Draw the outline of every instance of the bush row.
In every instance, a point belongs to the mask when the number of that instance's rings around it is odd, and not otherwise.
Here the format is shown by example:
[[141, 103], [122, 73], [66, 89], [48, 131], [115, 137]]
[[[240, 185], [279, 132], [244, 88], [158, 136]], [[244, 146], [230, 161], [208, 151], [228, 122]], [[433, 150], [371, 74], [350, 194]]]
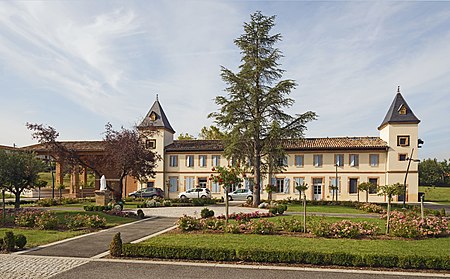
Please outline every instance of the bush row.
[[285, 251], [254, 248], [255, 249], [238, 250], [231, 248], [226, 248], [216, 247], [214, 248], [178, 246], [166, 244], [124, 244], [122, 248], [122, 255], [128, 257], [175, 259], [226, 261], [238, 261], [268, 263], [288, 263], [322, 265], [332, 265], [358, 267], [383, 267], [390, 268], [395, 267], [407, 269], [435, 269], [450, 270], [450, 257], [426, 256], [414, 255], [408, 256], [386, 255], [382, 254], [364, 255], [358, 255], [341, 252], [330, 253], [311, 251], [293, 250]]

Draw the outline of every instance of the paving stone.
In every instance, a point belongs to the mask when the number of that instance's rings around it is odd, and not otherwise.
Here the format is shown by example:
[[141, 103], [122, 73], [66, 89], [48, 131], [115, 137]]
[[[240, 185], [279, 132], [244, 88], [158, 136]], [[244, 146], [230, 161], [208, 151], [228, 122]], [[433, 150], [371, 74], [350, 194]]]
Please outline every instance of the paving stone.
[[49, 278], [63, 272], [87, 263], [91, 260], [87, 259], [60, 258], [52, 257], [39, 257], [35, 256], [13, 255], [4, 254], [0, 256], [0, 279], [22, 279], [26, 278], [41, 279]]

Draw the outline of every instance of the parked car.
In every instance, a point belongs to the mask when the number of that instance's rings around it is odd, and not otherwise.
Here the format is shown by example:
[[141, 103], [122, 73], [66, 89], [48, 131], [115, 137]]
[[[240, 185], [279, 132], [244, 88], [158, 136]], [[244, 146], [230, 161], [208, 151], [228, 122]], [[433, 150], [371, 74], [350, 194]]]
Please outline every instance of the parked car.
[[233, 200], [253, 200], [253, 193], [251, 190], [247, 189], [238, 189], [234, 191], [229, 193], [228, 194], [228, 200], [232, 201]]
[[206, 188], [192, 188], [194, 189], [190, 189], [184, 192], [179, 193], [178, 197], [181, 199], [192, 198], [211, 198], [212, 196], [210, 190]]
[[164, 198], [164, 192], [161, 188], [153, 187], [147, 187], [149, 188], [144, 188], [133, 192], [128, 195], [129, 196], [135, 198], [143, 197], [144, 198], [148, 198], [159, 197]]

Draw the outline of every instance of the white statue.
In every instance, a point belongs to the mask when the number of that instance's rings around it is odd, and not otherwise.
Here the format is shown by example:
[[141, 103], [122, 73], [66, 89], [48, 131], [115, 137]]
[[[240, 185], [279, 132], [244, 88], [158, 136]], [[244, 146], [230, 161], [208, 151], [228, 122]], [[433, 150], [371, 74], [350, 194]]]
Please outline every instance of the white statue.
[[106, 179], [104, 175], [102, 175], [102, 177], [100, 179], [100, 191], [106, 191], [107, 189], [106, 183]]

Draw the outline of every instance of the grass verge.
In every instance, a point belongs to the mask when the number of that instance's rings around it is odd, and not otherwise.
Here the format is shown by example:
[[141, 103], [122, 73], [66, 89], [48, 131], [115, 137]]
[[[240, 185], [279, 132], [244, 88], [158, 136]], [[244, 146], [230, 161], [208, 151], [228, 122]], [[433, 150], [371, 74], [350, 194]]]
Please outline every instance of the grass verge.
[[419, 191], [425, 193], [425, 201], [430, 201], [442, 203], [446, 204], [450, 204], [450, 187], [443, 187], [423, 186], [419, 186]]
[[[336, 205], [325, 205], [321, 206], [317, 205], [310, 205], [306, 207], [307, 212], [328, 213], [335, 213], [356, 214], [366, 214], [368, 213], [363, 211], [355, 208], [348, 207]], [[302, 205], [294, 204], [289, 204], [288, 207], [287, 211], [290, 212], [303, 212], [303, 207]]]

